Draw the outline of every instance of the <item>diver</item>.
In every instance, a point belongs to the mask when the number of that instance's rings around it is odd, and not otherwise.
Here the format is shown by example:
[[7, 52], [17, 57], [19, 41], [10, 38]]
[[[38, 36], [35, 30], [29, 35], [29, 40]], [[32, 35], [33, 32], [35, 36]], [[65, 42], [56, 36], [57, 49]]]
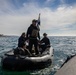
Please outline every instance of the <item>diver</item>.
[[19, 48], [18, 46], [15, 50], [14, 48], [14, 55], [18, 55], [27, 56], [32, 56], [32, 55], [27, 48], [25, 43], [22, 43]]
[[38, 20], [33, 19], [35, 20], [32, 20], [32, 24], [28, 27], [27, 33], [27, 37], [29, 40], [29, 50], [32, 54], [32, 47], [34, 44], [35, 50], [36, 55], [39, 54], [38, 49], [38, 40], [40, 40], [40, 37], [39, 30], [36, 25], [37, 21]]
[[42, 40], [40, 42], [40, 47], [42, 48], [41, 53], [42, 54], [45, 50], [45, 49], [50, 47], [50, 42], [49, 38], [48, 38], [46, 33], [44, 33], [43, 36]]
[[19, 38], [18, 41], [18, 47], [22, 47], [20, 46], [25, 43], [27, 40], [25, 32], [23, 32]]

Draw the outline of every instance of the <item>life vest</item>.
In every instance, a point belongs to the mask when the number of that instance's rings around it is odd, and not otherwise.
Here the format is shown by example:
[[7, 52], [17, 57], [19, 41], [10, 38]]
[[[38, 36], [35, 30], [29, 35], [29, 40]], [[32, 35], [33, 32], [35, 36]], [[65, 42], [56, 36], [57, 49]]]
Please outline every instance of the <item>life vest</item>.
[[38, 30], [37, 29], [33, 29], [31, 36], [34, 37], [38, 37]]

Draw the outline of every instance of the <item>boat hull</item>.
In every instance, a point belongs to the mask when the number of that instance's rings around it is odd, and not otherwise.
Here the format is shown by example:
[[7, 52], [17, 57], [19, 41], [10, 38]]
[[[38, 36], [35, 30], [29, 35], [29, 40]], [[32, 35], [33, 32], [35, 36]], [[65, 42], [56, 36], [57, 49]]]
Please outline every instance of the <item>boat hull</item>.
[[13, 55], [7, 56], [5, 56], [2, 60], [2, 68], [8, 70], [16, 70], [14, 71], [18, 70], [17, 71], [29, 70], [42, 69], [51, 65], [53, 57], [53, 50], [54, 49], [50, 48], [49, 53], [42, 56], [34, 57], [18, 57]]

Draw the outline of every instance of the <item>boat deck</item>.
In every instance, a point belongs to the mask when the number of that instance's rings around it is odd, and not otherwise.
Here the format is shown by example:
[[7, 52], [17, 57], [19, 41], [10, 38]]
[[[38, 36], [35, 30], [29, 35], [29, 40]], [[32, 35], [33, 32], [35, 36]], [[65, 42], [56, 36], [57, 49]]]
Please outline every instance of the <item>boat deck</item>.
[[75, 56], [68, 61], [68, 62], [63, 65], [63, 67], [54, 75], [76, 75], [76, 56]]

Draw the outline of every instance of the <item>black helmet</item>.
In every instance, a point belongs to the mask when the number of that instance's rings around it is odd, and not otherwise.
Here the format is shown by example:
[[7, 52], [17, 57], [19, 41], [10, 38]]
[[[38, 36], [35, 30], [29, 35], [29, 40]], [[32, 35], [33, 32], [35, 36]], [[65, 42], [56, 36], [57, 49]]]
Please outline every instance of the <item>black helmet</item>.
[[45, 33], [43, 33], [43, 35], [48, 35]]
[[37, 22], [37, 20], [35, 19], [33, 19], [32, 22]]

